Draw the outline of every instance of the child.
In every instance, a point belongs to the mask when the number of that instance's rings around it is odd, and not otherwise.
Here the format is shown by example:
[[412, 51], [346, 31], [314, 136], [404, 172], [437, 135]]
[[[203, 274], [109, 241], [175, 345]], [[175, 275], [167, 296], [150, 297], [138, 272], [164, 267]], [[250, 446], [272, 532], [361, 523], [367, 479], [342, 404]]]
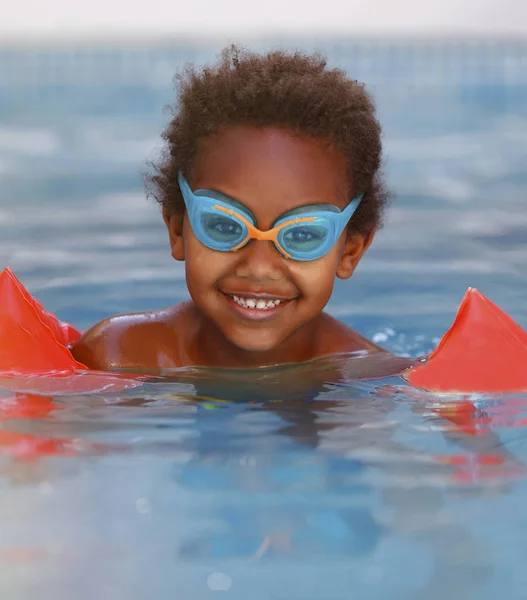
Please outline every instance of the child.
[[191, 300], [163, 310], [110, 317], [92, 328], [71, 349], [76, 359], [92, 368], [170, 368], [186, 366], [253, 367], [305, 361], [332, 354], [359, 351], [378, 352], [383, 350], [323, 311], [332, 293], [335, 277], [350, 278], [380, 225], [388, 195], [378, 172], [381, 162], [381, 132], [371, 100], [361, 84], [347, 78], [342, 71], [327, 68], [325, 60], [317, 55], [289, 54], [280, 51], [261, 56], [232, 47], [223, 51], [219, 64], [201, 70], [191, 67], [181, 79], [176, 114], [164, 133], [166, 152], [149, 180], [152, 194], [159, 203], [168, 230], [172, 258], [185, 262], [186, 280]]

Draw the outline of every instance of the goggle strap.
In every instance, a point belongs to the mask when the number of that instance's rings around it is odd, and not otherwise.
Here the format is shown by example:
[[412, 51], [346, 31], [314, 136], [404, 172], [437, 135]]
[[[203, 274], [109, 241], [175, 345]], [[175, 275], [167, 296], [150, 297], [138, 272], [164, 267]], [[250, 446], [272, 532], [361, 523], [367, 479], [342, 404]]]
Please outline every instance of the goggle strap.
[[178, 183], [180, 187], [182, 193], [185, 198], [191, 198], [195, 195], [194, 194], [185, 178], [182, 173], [181, 170], [178, 174]]
[[347, 221], [349, 221], [357, 209], [361, 202], [364, 196], [364, 193], [358, 193], [352, 200], [344, 210], [342, 211], [345, 216]]
[[356, 211], [362, 200], [364, 196], [364, 193], [358, 193], [352, 200], [348, 205], [342, 212], [342, 216], [341, 227], [339, 228], [338, 235], [340, 236], [351, 219]]

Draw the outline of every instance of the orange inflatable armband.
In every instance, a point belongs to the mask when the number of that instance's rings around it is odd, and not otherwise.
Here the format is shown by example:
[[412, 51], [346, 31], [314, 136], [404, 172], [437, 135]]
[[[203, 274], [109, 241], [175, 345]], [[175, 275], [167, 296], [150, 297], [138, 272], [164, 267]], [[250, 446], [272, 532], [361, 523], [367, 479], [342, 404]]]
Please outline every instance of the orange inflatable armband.
[[405, 379], [412, 385], [419, 388], [436, 392], [485, 393], [502, 393], [527, 391], [527, 333], [503, 311], [475, 289], [469, 288], [465, 295], [452, 325], [425, 362], [417, 365], [404, 374]]
[[81, 336], [81, 332], [69, 324], [60, 322], [54, 315], [47, 313], [23, 286], [10, 269], [6, 268], [0, 274], [0, 387], [17, 392], [36, 389], [40, 393], [54, 395], [62, 393], [71, 394], [87, 393], [97, 391], [116, 392], [141, 386], [145, 377], [116, 373], [89, 371], [86, 366], [76, 361], [67, 347]]
[[86, 367], [74, 360], [66, 345], [81, 335], [72, 325], [62, 325], [56, 317], [44, 311], [43, 307], [34, 299], [18, 280], [10, 269], [6, 268], [0, 275], [0, 371], [4, 374], [23, 375], [27, 374], [51, 372], [72, 373]]

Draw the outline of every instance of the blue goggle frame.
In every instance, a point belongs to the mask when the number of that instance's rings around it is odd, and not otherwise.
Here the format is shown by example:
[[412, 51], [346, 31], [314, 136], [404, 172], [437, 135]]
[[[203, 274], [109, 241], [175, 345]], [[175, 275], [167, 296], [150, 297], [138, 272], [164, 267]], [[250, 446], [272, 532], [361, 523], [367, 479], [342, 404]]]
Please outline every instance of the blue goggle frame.
[[218, 192], [210, 190], [192, 190], [182, 173], [178, 173], [178, 180], [192, 229], [198, 240], [207, 247], [213, 250], [225, 252], [234, 252], [242, 248], [252, 239], [272, 241], [277, 249], [284, 257], [299, 261], [311, 261], [320, 258], [328, 253], [337, 241], [360, 204], [364, 194], [360, 192], [342, 211], [334, 205], [324, 204], [307, 205], [288, 211], [277, 218], [270, 230], [262, 231], [256, 227], [256, 219], [250, 210], [235, 200]]

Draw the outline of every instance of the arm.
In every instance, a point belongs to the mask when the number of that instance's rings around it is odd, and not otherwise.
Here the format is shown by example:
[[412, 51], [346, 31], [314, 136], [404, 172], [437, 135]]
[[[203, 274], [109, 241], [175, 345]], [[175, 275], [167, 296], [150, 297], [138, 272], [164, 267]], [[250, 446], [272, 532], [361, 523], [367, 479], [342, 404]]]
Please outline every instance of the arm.
[[121, 369], [171, 368], [181, 366], [181, 362], [178, 352], [178, 343], [166, 311], [153, 311], [155, 312], [126, 314], [111, 317], [100, 322], [86, 332], [70, 349], [75, 359], [90, 368], [98, 370]]
[[110, 318], [102, 321], [94, 326], [84, 333], [82, 337], [70, 347], [70, 351], [75, 359], [86, 366], [90, 369], [99, 370], [106, 370], [120, 366], [119, 355], [120, 337], [119, 327], [117, 327], [114, 319]]

